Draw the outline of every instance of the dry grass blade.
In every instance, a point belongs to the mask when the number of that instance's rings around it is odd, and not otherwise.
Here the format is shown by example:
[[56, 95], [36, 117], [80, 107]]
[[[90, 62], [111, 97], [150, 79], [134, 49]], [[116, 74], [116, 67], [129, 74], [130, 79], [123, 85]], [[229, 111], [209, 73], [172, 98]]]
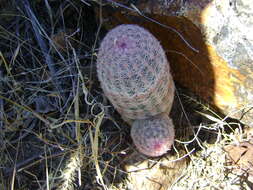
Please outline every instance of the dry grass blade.
[[17, 107], [21, 108], [23, 110], [27, 111], [31, 113], [36, 117], [42, 121], [47, 125], [50, 126], [50, 122], [46, 119], [41, 116], [41, 115], [37, 113], [29, 107], [24, 105], [21, 105], [1, 95], [0, 94], [0, 98], [16, 106]]
[[[62, 175], [61, 179], [62, 183], [57, 189], [58, 190], [74, 190], [75, 188], [75, 180], [78, 175], [77, 174], [82, 165], [84, 156], [82, 155], [84, 154], [82, 145], [78, 145], [80, 146], [72, 153], [71, 154], [67, 164], [66, 165], [65, 169], [62, 171]], [[81, 186], [81, 184], [78, 185]]]
[[50, 127], [51, 129], [55, 129], [59, 127], [63, 126], [69, 123], [73, 123], [80, 124], [80, 123], [87, 124], [92, 124], [92, 122], [88, 120], [80, 120], [82, 119], [76, 120], [72, 120], [68, 119], [70, 120], [66, 120], [62, 122], [59, 124], [51, 124]]
[[91, 128], [89, 128], [89, 133], [91, 142], [92, 156], [93, 161], [96, 169], [97, 175], [97, 177], [98, 183], [102, 185], [104, 189], [108, 189], [105, 184], [103, 178], [100, 168], [98, 160], [98, 150], [99, 144], [98, 140], [100, 129], [101, 124], [104, 117], [104, 113], [101, 113], [96, 116], [98, 117], [94, 119], [95, 134], [93, 136]]
[[7, 63], [7, 62], [4, 57], [4, 56], [0, 50], [0, 56], [4, 64], [6, 70], [9, 76], [12, 77], [13, 80], [13, 77], [11, 73], [10, 68]]

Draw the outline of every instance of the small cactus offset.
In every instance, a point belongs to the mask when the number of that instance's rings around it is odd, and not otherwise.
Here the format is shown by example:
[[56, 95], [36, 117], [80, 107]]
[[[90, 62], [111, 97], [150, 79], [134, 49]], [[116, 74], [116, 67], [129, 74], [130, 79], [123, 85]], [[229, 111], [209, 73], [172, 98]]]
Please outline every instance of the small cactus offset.
[[159, 114], [158, 116], [154, 116], [146, 119], [139, 120], [135, 120], [133, 123], [131, 130], [131, 136], [138, 150], [144, 154], [154, 157], [165, 153], [169, 150], [173, 143], [174, 139], [174, 129], [172, 121], [166, 114]]
[[[97, 60], [97, 71], [101, 86], [105, 94], [116, 109], [128, 123], [133, 124], [131, 134], [134, 142], [138, 150], [143, 153], [150, 156], [158, 156], [163, 154], [172, 146], [174, 139], [174, 131], [172, 122], [168, 117], [174, 97], [174, 84], [170, 72], [170, 68], [165, 53], [157, 39], [149, 32], [143, 28], [136, 25], [120, 25], [110, 31], [103, 40], [99, 49]], [[134, 133], [140, 133], [142, 131], [139, 135]]]

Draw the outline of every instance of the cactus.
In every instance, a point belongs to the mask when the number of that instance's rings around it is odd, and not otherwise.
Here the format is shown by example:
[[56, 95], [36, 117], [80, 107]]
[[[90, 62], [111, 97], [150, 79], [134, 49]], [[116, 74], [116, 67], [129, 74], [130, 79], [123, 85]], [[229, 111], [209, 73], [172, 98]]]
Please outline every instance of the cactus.
[[165, 114], [159, 114], [159, 115], [148, 118], [147, 119], [137, 120], [134, 121], [131, 130], [131, 136], [138, 150], [144, 154], [154, 157], [166, 153], [170, 148], [173, 143], [174, 139], [174, 130], [172, 120]]
[[108, 32], [101, 43], [98, 54], [97, 61], [97, 74], [103, 90], [107, 97], [125, 121], [132, 125], [131, 134], [134, 143], [139, 151], [149, 156], [158, 156], [164, 154], [170, 148], [173, 143], [174, 137], [174, 130], [173, 125], [168, 116], [171, 108], [174, 97], [174, 84], [170, 72], [170, 68], [164, 52], [158, 40], [149, 32], [143, 28], [136, 25], [120, 25]]

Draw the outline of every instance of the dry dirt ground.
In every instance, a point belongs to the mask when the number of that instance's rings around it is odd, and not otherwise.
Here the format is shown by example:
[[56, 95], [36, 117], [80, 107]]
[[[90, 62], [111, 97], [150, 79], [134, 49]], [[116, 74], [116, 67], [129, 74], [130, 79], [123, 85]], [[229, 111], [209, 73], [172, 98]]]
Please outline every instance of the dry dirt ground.
[[[153, 184], [151, 177], [160, 176], [161, 181], [160, 189], [203, 189], [250, 189], [252, 185], [252, 160], [253, 154], [252, 141], [252, 131], [241, 124], [216, 112], [200, 99], [178, 85], [171, 116], [176, 127], [176, 140], [173, 150], [167, 155], [161, 158], [151, 159], [137, 153], [129, 135], [130, 128], [120, 117], [105, 97], [97, 80], [95, 67], [97, 48], [106, 31], [102, 24], [100, 19], [95, 17], [94, 7], [104, 9], [96, 1], [30, 0], [15, 1], [0, 0], [0, 150], [0, 189], [24, 190], [37, 189], [47, 190], [98, 189], [158, 189], [157, 183]], [[140, 183], [148, 181], [150, 186]]]

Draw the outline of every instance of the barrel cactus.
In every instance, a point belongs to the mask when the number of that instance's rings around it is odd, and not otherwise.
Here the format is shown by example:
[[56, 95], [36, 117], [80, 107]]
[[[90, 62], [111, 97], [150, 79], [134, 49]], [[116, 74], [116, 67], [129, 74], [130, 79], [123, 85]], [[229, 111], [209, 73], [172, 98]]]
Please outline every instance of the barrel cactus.
[[121, 115], [123, 119], [131, 125], [131, 136], [136, 147], [141, 153], [150, 156], [159, 156], [167, 152], [172, 146], [174, 139], [174, 129], [173, 124], [169, 116], [174, 97], [174, 83], [170, 72], [170, 68], [165, 53], [157, 39], [148, 31], [140, 26], [127, 24], [129, 25], [120, 25], [108, 32], [102, 41], [99, 50], [97, 58], [97, 74], [103, 90], [106, 96]]

